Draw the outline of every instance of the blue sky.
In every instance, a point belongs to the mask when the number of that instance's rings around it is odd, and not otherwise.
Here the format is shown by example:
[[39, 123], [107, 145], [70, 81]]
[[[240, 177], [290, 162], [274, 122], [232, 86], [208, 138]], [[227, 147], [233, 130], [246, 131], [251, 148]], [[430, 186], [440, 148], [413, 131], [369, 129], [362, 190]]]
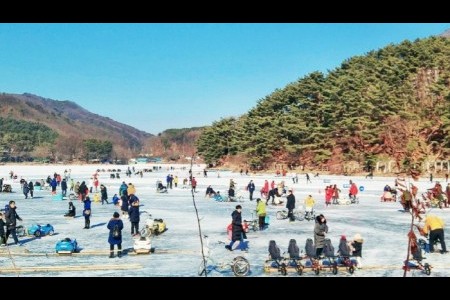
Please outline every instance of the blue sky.
[[90, 111], [154, 134], [169, 128], [179, 128], [208, 125], [222, 117], [239, 116], [255, 106], [258, 100], [313, 71], [325, 71], [335, 69], [344, 59], [408, 39], [412, 40], [438, 34], [450, 28], [450, 24], [316, 24], [0, 24], [0, 92], [20, 94], [26, 92], [57, 100], [71, 100]]

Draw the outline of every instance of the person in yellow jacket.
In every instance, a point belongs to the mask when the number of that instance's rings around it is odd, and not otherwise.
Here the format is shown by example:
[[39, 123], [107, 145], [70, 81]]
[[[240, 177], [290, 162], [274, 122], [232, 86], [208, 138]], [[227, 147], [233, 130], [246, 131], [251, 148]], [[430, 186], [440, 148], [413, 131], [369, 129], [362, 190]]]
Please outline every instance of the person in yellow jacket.
[[257, 203], [256, 212], [259, 218], [259, 229], [262, 230], [263, 230], [265, 225], [266, 209], [266, 205], [264, 201], [263, 200], [262, 202], [260, 198], [257, 198]]
[[427, 215], [425, 220], [425, 224], [423, 230], [424, 235], [429, 233], [429, 237], [430, 253], [434, 252], [434, 244], [439, 240], [441, 244], [441, 254], [447, 253], [444, 235], [444, 221], [439, 217], [435, 215]]
[[128, 196], [132, 194], [134, 195], [136, 192], [135, 186], [131, 183], [129, 183], [127, 188], [127, 192]]
[[306, 199], [304, 200], [305, 210], [305, 215], [312, 215], [315, 203], [315, 201], [312, 197], [312, 195], [308, 195]]

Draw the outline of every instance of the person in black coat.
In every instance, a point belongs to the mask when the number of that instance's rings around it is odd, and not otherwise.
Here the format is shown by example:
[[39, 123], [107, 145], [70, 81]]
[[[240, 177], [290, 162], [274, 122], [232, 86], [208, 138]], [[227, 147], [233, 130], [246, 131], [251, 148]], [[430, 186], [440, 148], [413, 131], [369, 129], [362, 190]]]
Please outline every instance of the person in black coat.
[[101, 196], [102, 206], [105, 200], [107, 204], [109, 204], [108, 200], [107, 189], [102, 183], [100, 186]]
[[22, 221], [22, 220], [19, 216], [16, 211], [15, 201], [11, 200], [9, 203], [9, 208], [5, 215], [6, 226], [7, 228], [5, 239], [5, 245], [10, 234], [12, 234], [14, 241], [16, 245], [19, 244], [19, 243], [16, 232], [16, 226], [17, 220]]
[[88, 189], [85, 183], [85, 181], [84, 181], [80, 184], [79, 189], [79, 194], [81, 198], [82, 202], [85, 199]]
[[5, 234], [4, 227], [6, 223], [5, 222], [3, 218], [4, 216], [1, 212], [0, 215], [0, 244], [1, 246], [5, 246], [6, 244], [5, 238]]
[[294, 216], [293, 211], [295, 208], [295, 197], [293, 194], [292, 190], [289, 190], [288, 192], [286, 208], [288, 209], [288, 217], [290, 221], [290, 222], [294, 222], [295, 220]]
[[62, 196], [65, 197], [66, 197], [67, 189], [67, 184], [66, 179], [63, 179], [61, 183]]
[[235, 199], [235, 192], [234, 188], [230, 188], [228, 191], [229, 202], [230, 201], [234, 201]]
[[255, 186], [253, 182], [253, 180], [250, 180], [249, 184], [247, 185], [247, 189], [249, 193], [249, 198], [251, 202], [253, 199], [253, 194], [255, 190]]
[[127, 192], [125, 190], [121, 197], [121, 207], [122, 215], [127, 215], [128, 213], [128, 205], [129, 205]]
[[31, 198], [33, 199], [34, 193], [34, 186], [32, 181], [31, 180], [28, 184], [28, 186]]
[[228, 250], [232, 251], [233, 249], [233, 244], [237, 241], [243, 241], [246, 237], [242, 224], [242, 217], [241, 215], [242, 209], [241, 205], [237, 205], [235, 211], [231, 214], [232, 218], [232, 235], [231, 242], [230, 244], [225, 246]]
[[29, 191], [28, 183], [24, 180], [22, 184], [22, 187], [23, 193], [25, 197], [25, 199], [28, 199], [28, 195]]
[[68, 217], [75, 217], [76, 213], [76, 209], [74, 205], [72, 204], [74, 203], [70, 201], [68, 204], [69, 204], [69, 208], [67, 213], [63, 216]]
[[[108, 242], [110, 245], [110, 254], [109, 258], [113, 258], [114, 256], [114, 245], [117, 245], [118, 251], [117, 256], [120, 258], [122, 255], [121, 247], [122, 241], [122, 234], [121, 234], [123, 227], [123, 223], [118, 212], [114, 212], [113, 217], [108, 223], [107, 226], [108, 230], [109, 228], [109, 233]], [[116, 236], [115, 232], [115, 227], [118, 231]]]
[[140, 218], [139, 205], [139, 201], [134, 201], [130, 206], [128, 213], [129, 215], [129, 219], [131, 223], [131, 235], [135, 236], [136, 235], [139, 233], [139, 224]]

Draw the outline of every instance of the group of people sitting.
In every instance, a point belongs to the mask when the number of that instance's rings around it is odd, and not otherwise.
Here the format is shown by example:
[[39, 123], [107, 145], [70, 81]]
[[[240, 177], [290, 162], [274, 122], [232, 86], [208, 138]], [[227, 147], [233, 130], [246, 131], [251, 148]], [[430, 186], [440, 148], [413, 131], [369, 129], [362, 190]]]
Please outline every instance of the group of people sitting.
[[209, 185], [206, 190], [205, 197], [206, 198], [214, 198], [215, 201], [220, 201], [218, 202], [227, 201], [233, 202], [237, 201], [237, 199], [235, 191], [234, 186], [231, 186], [228, 191], [228, 197], [225, 197], [220, 194], [220, 191], [216, 191]]

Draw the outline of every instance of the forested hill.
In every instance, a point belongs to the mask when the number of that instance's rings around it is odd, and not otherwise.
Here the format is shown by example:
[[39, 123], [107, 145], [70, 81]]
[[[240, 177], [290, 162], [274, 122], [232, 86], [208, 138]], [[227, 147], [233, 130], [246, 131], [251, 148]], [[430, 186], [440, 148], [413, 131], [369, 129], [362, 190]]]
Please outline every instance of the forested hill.
[[246, 163], [253, 167], [268, 168], [273, 163], [298, 164], [312, 166], [325, 166], [340, 172], [344, 163], [355, 162], [362, 166], [373, 165], [379, 159], [395, 159], [398, 165], [406, 169], [412, 164], [429, 159], [450, 157], [450, 39], [442, 36], [403, 42], [397, 45], [391, 44], [381, 49], [372, 51], [363, 56], [356, 56], [346, 60], [337, 68], [326, 73], [314, 72], [296, 81], [258, 101], [257, 105], [242, 117], [222, 119], [205, 128], [197, 143], [199, 153], [210, 163], [223, 163], [230, 160]]
[[[30, 94], [12, 94], [0, 93], [0, 149], [4, 155], [38, 157], [50, 157], [69, 160], [91, 158], [128, 158], [139, 152], [143, 146], [152, 135], [108, 118], [90, 112], [71, 101], [59, 101], [44, 98]], [[99, 156], [97, 152], [89, 150], [90, 154], [86, 152], [86, 143], [89, 139], [100, 142], [92, 144], [92, 148], [101, 147], [101, 142], [107, 142], [108, 151]]]

